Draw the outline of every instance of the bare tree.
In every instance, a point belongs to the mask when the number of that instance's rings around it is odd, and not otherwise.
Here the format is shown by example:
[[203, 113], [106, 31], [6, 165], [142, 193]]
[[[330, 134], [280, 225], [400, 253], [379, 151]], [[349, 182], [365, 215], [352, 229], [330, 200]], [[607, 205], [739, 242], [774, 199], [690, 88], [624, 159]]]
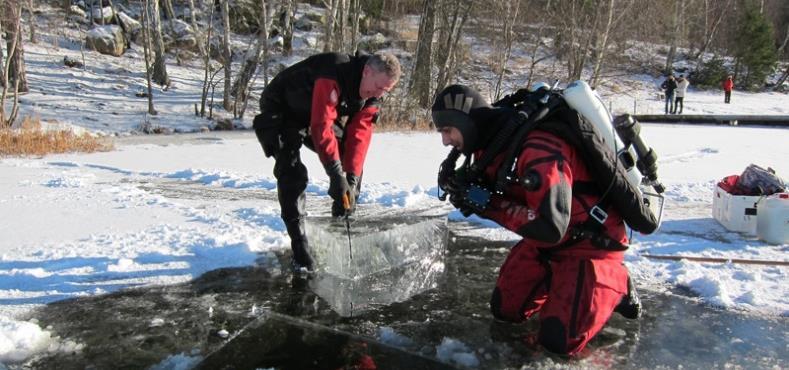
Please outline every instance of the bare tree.
[[357, 50], [358, 44], [361, 13], [361, 0], [350, 0], [350, 29], [349, 52], [354, 54]]
[[431, 70], [432, 64], [433, 43], [435, 24], [435, 0], [424, 0], [417, 39], [416, 53], [410, 80], [408, 90], [412, 98], [416, 100], [419, 107], [426, 108], [430, 106], [432, 99], [432, 86], [431, 88], [432, 76]]
[[30, 42], [34, 44], [38, 43], [37, 42], [35, 25], [36, 25], [34, 10], [34, 5], [33, 0], [29, 0], [28, 3], [29, 20], [30, 36]]
[[209, 77], [211, 67], [210, 58], [211, 41], [214, 18], [214, 11], [215, 7], [211, 5], [210, 10], [207, 34], [205, 38], [205, 52], [203, 56], [204, 68], [204, 77], [201, 96], [201, 106], [199, 114], [201, 117], [205, 117], [205, 110], [209, 89], [214, 76]]
[[681, 26], [683, 22], [683, 11], [682, 2], [679, 0], [674, 0], [671, 20], [669, 32], [669, 50], [666, 56], [666, 60], [664, 69], [664, 73], [667, 75], [672, 74], [673, 66], [676, 56], [676, 52], [681, 35], [680, 34]]
[[221, 6], [222, 8], [223, 38], [223, 48], [222, 52], [223, 60], [222, 62], [224, 69], [223, 108], [228, 112], [232, 110], [231, 100], [230, 102], [232, 83], [232, 71], [231, 67], [232, 63], [232, 55], [230, 45], [230, 32], [231, 34], [229, 15], [229, 0], [222, 0]]
[[348, 10], [347, 6], [348, 2], [347, 0], [337, 0], [338, 3], [335, 21], [334, 34], [334, 39], [333, 43], [335, 51], [342, 52], [346, 51], [345, 39], [346, 17], [347, 19]]
[[[594, 62], [592, 76], [590, 85], [594, 88], [600, 83], [601, 75], [609, 44], [611, 34], [615, 32], [617, 25], [623, 24], [623, 18], [629, 14], [630, 7], [634, 4], [634, 0], [625, 0], [620, 2], [621, 6], [616, 7], [616, 0], [608, 0], [608, 4], [606, 14], [604, 18], [605, 22], [595, 31], [595, 39], [596, 41], [594, 50], [593, 61]], [[619, 14], [615, 19], [614, 14]]]
[[[150, 61], [150, 14], [146, 11], [142, 11], [142, 21], [143, 43], [146, 75], [148, 104], [148, 114], [154, 115], [158, 114], [153, 105], [152, 73], [151, 72], [152, 67]], [[144, 0], [143, 9], [148, 9], [150, 0]]]
[[339, 0], [330, 0], [327, 2], [324, 0], [324, 4], [326, 7], [326, 23], [324, 31], [324, 46], [323, 51], [325, 52], [334, 51], [335, 49], [334, 40], [335, 42], [335, 36], [334, 38], [336, 23], [336, 18], [338, 11], [339, 4]]
[[150, 39], [152, 40], [154, 59], [152, 75], [153, 81], [162, 86], [170, 86], [170, 80], [166, 71], [165, 48], [162, 32], [159, 4], [158, 0], [148, 0], [148, 21], [150, 28], [149, 32], [154, 32]]
[[292, 52], [293, 32], [294, 10], [294, 0], [281, 0], [282, 10], [281, 9], [282, 18], [282, 32], [283, 40], [282, 55], [289, 56]]
[[[248, 98], [248, 89], [261, 61], [261, 51], [263, 52], [262, 69], [264, 76], [264, 82], [268, 84], [268, 29], [270, 28], [271, 22], [269, 15], [273, 8], [273, 1], [260, 0], [259, 32], [255, 47], [247, 52], [244, 64], [233, 85], [232, 93], [236, 98], [234, 105], [234, 112], [236, 112], [238, 118], [243, 118], [243, 116]], [[241, 111], [237, 112], [240, 104]]]
[[443, 89], [453, 78], [458, 62], [458, 45], [462, 35], [464, 25], [473, 6], [474, 2], [469, 0], [445, 0], [440, 2], [441, 6], [441, 10], [439, 20], [439, 43], [436, 58], [436, 63], [438, 67], [438, 73], [436, 90]]
[[[19, 107], [18, 102], [18, 96], [21, 91], [27, 91], [27, 84], [24, 69], [24, 61], [23, 57], [21, 20], [22, 16], [22, 6], [18, 0], [6, 0], [2, 5], [3, 16], [2, 23], [8, 26], [6, 30], [8, 57], [3, 66], [2, 96], [0, 94], [0, 125], [6, 127], [11, 126], [16, 119]], [[14, 100], [10, 114], [6, 117], [5, 102], [7, 97], [9, 85], [13, 81], [13, 90]], [[8, 78], [13, 78], [10, 82]], [[24, 90], [20, 88], [24, 86]]]
[[172, 0], [156, 0], [158, 1], [162, 1], [164, 6], [163, 7], [165, 19], [170, 20], [172, 20], [176, 18], [175, 13], [173, 6]]
[[[22, 29], [21, 22], [23, 5], [21, 0], [5, 0], [3, 5], [5, 17], [4, 23], [7, 25], [6, 38], [7, 52], [8, 50], [7, 61], [5, 67], [5, 74], [12, 85], [16, 85], [15, 91], [20, 92], [29, 92], [26, 76], [24, 57], [24, 44], [22, 38]], [[6, 82], [5, 86], [9, 86]]]
[[514, 39], [513, 27], [518, 17], [520, 2], [519, 0], [512, 1], [508, 0], [502, 0], [495, 4], [502, 7], [502, 15], [504, 16], [503, 45], [503, 50], [500, 54], [497, 77], [496, 83], [493, 96], [495, 101], [501, 97], [502, 89], [502, 85], [506, 72], [506, 66], [510, 59], [512, 47]]
[[202, 34], [202, 31], [198, 25], [195, 5], [194, 0], [189, 0], [190, 16], [191, 25], [194, 30], [196, 43], [201, 60], [205, 59], [207, 53], [206, 48], [206, 42]]
[[[703, 35], [702, 39], [703, 41], [697, 52], [692, 57], [692, 59], [698, 62], [701, 56], [706, 53], [717, 33], [722, 22], [734, 3], [734, 0], [727, 0], [723, 1], [715, 0], [713, 2], [717, 7], [710, 7], [710, 0], [704, 0], [704, 9], [703, 13], [705, 21]], [[709, 18], [712, 14], [712, 20], [710, 23]]]

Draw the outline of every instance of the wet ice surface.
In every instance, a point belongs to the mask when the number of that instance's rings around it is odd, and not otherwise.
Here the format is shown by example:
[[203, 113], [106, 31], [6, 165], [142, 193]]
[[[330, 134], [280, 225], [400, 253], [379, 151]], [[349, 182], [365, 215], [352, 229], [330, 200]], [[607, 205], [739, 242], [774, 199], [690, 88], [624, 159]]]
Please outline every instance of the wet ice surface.
[[[379, 229], [394, 230], [363, 223], [360, 218], [352, 226], [361, 235], [354, 246], [354, 263], [389, 255], [389, 263], [380, 266], [409, 266], [409, 262], [429, 260], [430, 269], [413, 269], [410, 274], [396, 268], [363, 268], [343, 270], [342, 264], [351, 261], [327, 262], [312, 280], [294, 278], [287, 269], [290, 255], [262, 255], [256, 267], [215, 270], [183, 285], [127, 290], [107, 295], [55, 302], [34, 313], [42, 327], [50, 326], [53, 334], [85, 345], [78, 353], [48, 353], [29, 362], [33, 368], [147, 368], [156, 364], [160, 368], [186, 363], [199, 368], [278, 368], [282, 369], [341, 368], [372, 360], [380, 369], [421, 369], [470, 366], [480, 368], [612, 368], [699, 368], [722, 367], [755, 368], [782, 367], [787, 357], [787, 318], [761, 319], [703, 306], [683, 292], [661, 292], [641, 289], [646, 315], [639, 321], [628, 321], [616, 315], [577, 360], [549, 354], [533, 343], [537, 327], [535, 319], [520, 325], [494, 322], [489, 313], [487, 304], [498, 267], [512, 243], [487, 241], [454, 232], [466, 225], [450, 222], [446, 250], [434, 254], [428, 247], [411, 256], [374, 249], [360, 240]], [[389, 212], [388, 218], [370, 212], [364, 216], [407, 228], [408, 233], [391, 235], [389, 246], [408, 245], [421, 235], [408, 225], [420, 225], [410, 216]], [[337, 238], [335, 248], [347, 253], [344, 224], [330, 220], [326, 230]], [[431, 217], [424, 217], [419, 231], [432, 230], [433, 243], [443, 238], [441, 223], [431, 225]], [[357, 286], [321, 285], [327, 279]], [[344, 303], [357, 300], [354, 311]]]

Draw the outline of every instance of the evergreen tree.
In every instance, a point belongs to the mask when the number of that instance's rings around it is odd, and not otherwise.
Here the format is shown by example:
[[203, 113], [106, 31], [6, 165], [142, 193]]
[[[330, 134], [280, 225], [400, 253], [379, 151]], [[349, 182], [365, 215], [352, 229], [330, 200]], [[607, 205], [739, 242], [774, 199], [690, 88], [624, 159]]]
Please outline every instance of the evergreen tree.
[[736, 44], [736, 50], [735, 55], [744, 68], [745, 75], [738, 78], [740, 86], [749, 89], [758, 89], [763, 87], [767, 77], [773, 72], [777, 59], [776, 50], [774, 42], [773, 29], [770, 23], [752, 2], [748, 2], [735, 40]]

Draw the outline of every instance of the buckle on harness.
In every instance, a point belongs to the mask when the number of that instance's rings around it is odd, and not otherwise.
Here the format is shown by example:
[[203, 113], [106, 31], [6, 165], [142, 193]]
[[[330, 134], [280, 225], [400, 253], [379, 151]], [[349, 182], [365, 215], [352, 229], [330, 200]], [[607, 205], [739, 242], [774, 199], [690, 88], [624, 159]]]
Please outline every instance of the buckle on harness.
[[607, 220], [608, 214], [603, 209], [596, 205], [590, 209], [589, 214], [590, 216], [601, 224], [602, 224]]

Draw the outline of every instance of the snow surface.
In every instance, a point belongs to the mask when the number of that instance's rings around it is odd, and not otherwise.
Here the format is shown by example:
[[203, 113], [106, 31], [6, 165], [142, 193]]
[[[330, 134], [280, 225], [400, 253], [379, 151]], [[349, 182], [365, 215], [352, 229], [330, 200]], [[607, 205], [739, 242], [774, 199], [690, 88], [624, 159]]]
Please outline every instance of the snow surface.
[[[32, 92], [21, 97], [21, 116], [37, 116], [50, 125], [101, 134], [127, 137], [116, 143], [117, 150], [106, 153], [53, 155], [41, 158], [0, 158], [0, 236], [0, 363], [20, 362], [41, 351], [79, 351], [80, 344], [62, 340], [24, 317], [34, 307], [67, 298], [100, 294], [128, 287], [181, 283], [215, 268], [250, 265], [289, 244], [276, 199], [272, 160], [265, 158], [251, 131], [210, 135], [184, 135], [133, 139], [144, 126], [160, 127], [175, 132], [195, 132], [211, 125], [211, 121], [193, 116], [194, 104], [199, 102], [202, 74], [187, 60], [182, 65], [168, 64], [168, 72], [173, 83], [169, 89], [155, 88], [157, 116], [147, 115], [147, 100], [134, 95], [145, 89], [141, 50], [137, 45], [116, 59], [85, 50], [86, 70], [63, 67], [63, 56], [83, 61], [78, 44], [42, 31], [39, 44], [26, 44], [27, 73]], [[642, 136], [659, 153], [659, 174], [666, 187], [668, 201], [662, 229], [652, 236], [635, 235], [634, 246], [626, 253], [626, 263], [639, 285], [661, 290], [676, 286], [688, 289], [700, 302], [755, 315], [789, 317], [787, 267], [644, 259], [643, 253], [786, 261], [787, 245], [769, 245], [747, 235], [729, 232], [710, 217], [714, 184], [724, 176], [740, 173], [750, 163], [773, 168], [786, 179], [789, 174], [789, 129], [747, 127], [644, 125]], [[436, 198], [436, 170], [447, 152], [435, 133], [389, 133], [375, 134], [366, 165], [361, 204], [397, 208], [431, 205], [446, 210], [451, 220], [469, 222], [477, 235], [499, 240], [516, 240], [517, 236], [475, 216], [466, 219]], [[789, 115], [788, 94], [734, 92], [731, 105], [724, 104], [719, 91], [700, 91], [691, 86], [685, 100], [685, 114], [762, 114]], [[655, 96], [661, 79], [646, 75], [629, 76], [629, 84], [606, 83], [597, 90], [615, 112], [647, 113], [662, 113], [664, 103]], [[450, 337], [437, 348], [438, 357], [466, 366], [475, 366], [474, 351]], [[310, 172], [308, 191], [310, 198], [325, 197], [329, 183], [315, 155], [305, 151], [303, 159]], [[162, 368], [186, 367], [200, 359], [188, 354], [175, 354], [158, 365]], [[402, 345], [408, 339], [382, 327], [380, 339]], [[282, 63], [292, 64], [314, 50], [303, 49]], [[241, 125], [249, 126], [257, 108], [252, 103]], [[515, 72], [510, 82], [521, 83], [524, 79]]]
[[[32, 307], [61, 299], [103, 293], [126, 287], [184, 282], [214, 268], [253, 265], [258, 258], [290, 244], [276, 204], [273, 160], [265, 159], [252, 131], [220, 135], [188, 135], [182, 144], [118, 144], [115, 152], [55, 155], [42, 158], [1, 158], [0, 201], [5, 216], [0, 228], [0, 314], [1, 320], [0, 361], [18, 360], [57, 341], [44, 329], [19, 319]], [[739, 173], [750, 163], [773, 167], [780, 174], [789, 174], [787, 129], [707, 126], [644, 125], [643, 136], [661, 156], [659, 173], [667, 187], [668, 202], [662, 229], [652, 236], [635, 236], [635, 245], [627, 252], [626, 261], [639, 284], [661, 289], [676, 285], [688, 288], [705, 303], [759, 315], [782, 316], [789, 314], [787, 267], [649, 260], [639, 255], [646, 253], [785, 261], [786, 246], [771, 246], [749, 236], [728, 232], [710, 217], [714, 182], [727, 175]], [[447, 151], [435, 133], [376, 133], [368, 160], [360, 207], [372, 204], [395, 208], [408, 208], [426, 202], [445, 208], [452, 220], [463, 220], [461, 214], [435, 199], [435, 172]], [[304, 160], [310, 172], [309, 198], [326, 197], [328, 181], [315, 155], [306, 151]], [[513, 234], [472, 216], [479, 234], [492, 239], [517, 239]], [[447, 349], [452, 361], [469, 365], [463, 353]], [[166, 189], [187, 189], [199, 196], [168, 195]], [[230, 197], [235, 201], [213, 201]]]

